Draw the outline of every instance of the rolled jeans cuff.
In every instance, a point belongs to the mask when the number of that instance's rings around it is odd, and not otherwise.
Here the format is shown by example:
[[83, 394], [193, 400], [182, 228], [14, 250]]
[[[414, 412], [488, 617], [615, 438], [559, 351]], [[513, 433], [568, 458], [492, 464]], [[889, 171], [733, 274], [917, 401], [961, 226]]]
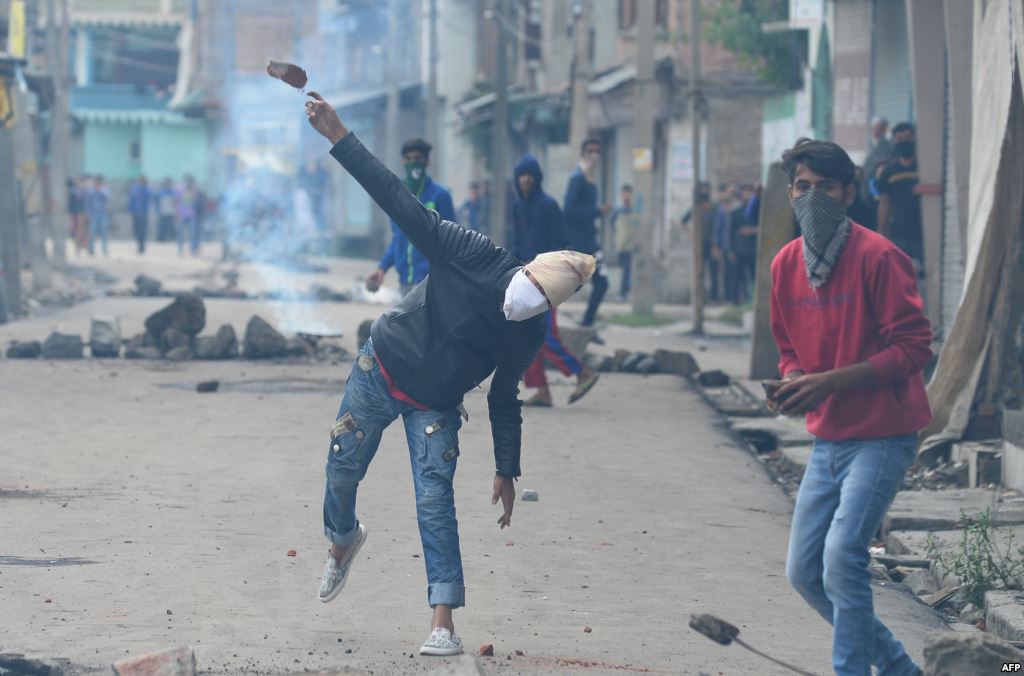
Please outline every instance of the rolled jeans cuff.
[[356, 539], [358, 532], [359, 524], [356, 520], [355, 527], [345, 534], [339, 534], [326, 526], [324, 528], [324, 534], [331, 542], [339, 546], [347, 546], [352, 544]]
[[432, 583], [428, 585], [428, 602], [431, 607], [439, 605], [448, 605], [453, 608], [459, 608], [465, 606], [465, 585], [456, 583]]

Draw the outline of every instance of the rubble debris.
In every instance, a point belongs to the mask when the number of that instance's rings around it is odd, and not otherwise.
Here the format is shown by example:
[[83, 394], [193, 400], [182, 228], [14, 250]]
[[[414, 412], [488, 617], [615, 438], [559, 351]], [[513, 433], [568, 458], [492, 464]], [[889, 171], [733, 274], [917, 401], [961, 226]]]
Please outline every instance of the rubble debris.
[[657, 373], [659, 369], [658, 361], [652, 356], [646, 356], [636, 364], [635, 369], [636, 372], [642, 374], [650, 374]]
[[922, 602], [934, 608], [942, 604], [951, 599], [957, 590], [957, 587], [949, 586], [931, 594], [928, 594], [920, 597]]
[[289, 557], [295, 557], [297, 556], [297, 552], [293, 549], [289, 549], [286, 555]]
[[539, 501], [539, 496], [537, 491], [528, 489], [523, 489], [521, 495], [521, 500], [524, 502], [535, 502]]
[[973, 624], [985, 616], [985, 611], [976, 607], [973, 603], [968, 603], [960, 612], [959, 617], [960, 621], [966, 624]]
[[134, 295], [141, 296], [157, 296], [161, 295], [162, 282], [143, 274], [139, 274], [134, 280], [135, 288]]
[[583, 356], [583, 362], [592, 370], [596, 372], [603, 373], [614, 371], [614, 358], [610, 356], [587, 352]]
[[164, 358], [170, 361], [187, 361], [193, 358], [194, 354], [191, 348], [186, 346], [181, 347], [176, 347], [167, 352], [164, 356]]
[[621, 371], [623, 362], [632, 354], [627, 350], [621, 349], [617, 349], [612, 358], [613, 371]]
[[129, 340], [125, 348], [124, 355], [125, 359], [160, 359], [161, 355], [160, 351], [154, 344], [154, 339], [148, 334], [138, 334]]
[[630, 354], [621, 362], [620, 367], [621, 372], [634, 373], [638, 372], [638, 365], [648, 356], [640, 352]]
[[115, 317], [96, 316], [92, 318], [90, 329], [90, 352], [93, 357], [111, 357], [115, 358], [119, 356], [122, 342], [119, 320]]
[[196, 676], [196, 660], [194, 652], [185, 646], [173, 649], [145, 655], [116, 662], [112, 665], [115, 676]]
[[203, 298], [241, 299], [248, 299], [251, 297], [245, 291], [232, 287], [210, 287], [198, 286], [194, 288], [192, 293]]
[[949, 676], [963, 674], [977, 674], [1000, 673], [1005, 663], [1021, 663], [1024, 659], [1024, 652], [983, 632], [964, 633], [942, 631], [928, 637], [924, 651], [925, 662], [923, 667], [925, 676]]
[[690, 353], [686, 352], [661, 349], [657, 349], [654, 354], [654, 358], [657, 362], [659, 372], [673, 374], [688, 377], [699, 371], [699, 367], [696, 361]]
[[238, 357], [238, 342], [233, 326], [229, 324], [223, 324], [213, 336], [200, 336], [196, 339], [195, 350], [195, 358], [203, 360], [215, 360], [234, 359]]
[[6, 353], [7, 358], [14, 359], [36, 359], [41, 355], [42, 347], [40, 341], [11, 341]]
[[481, 646], [479, 652], [480, 656], [486, 656], [490, 657], [494, 655], [494, 648], [493, 644], [486, 644]]
[[42, 343], [42, 357], [45, 359], [81, 359], [83, 356], [84, 345], [80, 335], [62, 334], [55, 331]]
[[308, 292], [310, 299], [321, 302], [349, 302], [350, 296], [343, 292], [338, 292], [322, 284], [312, 284]]
[[24, 654], [12, 652], [0, 652], [0, 674], [21, 674], [29, 676], [63, 676], [65, 670], [53, 660], [26, 657]]
[[203, 381], [197, 384], [196, 391], [200, 393], [209, 393], [216, 392], [219, 388], [220, 382], [217, 380], [212, 380], [208, 381]]
[[145, 329], [154, 336], [161, 336], [168, 328], [174, 328], [193, 337], [201, 332], [205, 325], [206, 311], [203, 300], [195, 294], [191, 293], [179, 294], [172, 303], [148, 317], [145, 321]]
[[286, 338], [260, 317], [254, 315], [248, 322], [244, 337], [244, 357], [251, 359], [268, 359], [286, 356], [287, 342]]
[[592, 629], [590, 626], [586, 626], [583, 628], [583, 632], [586, 633], [592, 633], [593, 630]]
[[706, 387], [725, 387], [730, 384], [730, 380], [729, 376], [719, 369], [707, 371], [701, 371], [698, 376], [698, 381], [701, 386]]
[[286, 340], [285, 349], [285, 355], [292, 357], [311, 357], [314, 353], [314, 349], [312, 344], [306, 340], [298, 336], [294, 336]]
[[1024, 593], [1018, 591], [997, 590], [985, 592], [985, 615], [986, 631], [1004, 640], [1019, 642], [1024, 640]]
[[166, 354], [178, 348], [187, 348], [191, 351], [193, 341], [191, 336], [182, 331], [172, 327], [167, 329], [160, 335], [158, 347], [162, 353]]
[[339, 341], [322, 339], [317, 341], [316, 346], [316, 359], [324, 361], [347, 361], [351, 359], [350, 353]]

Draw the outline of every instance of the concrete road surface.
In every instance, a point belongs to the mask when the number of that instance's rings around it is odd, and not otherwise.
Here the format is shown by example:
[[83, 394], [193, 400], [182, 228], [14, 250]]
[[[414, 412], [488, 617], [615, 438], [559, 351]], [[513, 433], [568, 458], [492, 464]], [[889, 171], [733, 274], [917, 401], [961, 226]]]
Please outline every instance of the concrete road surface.
[[[383, 674], [429, 673], [447, 661], [415, 654], [430, 628], [408, 457], [400, 424], [389, 430], [359, 494], [359, 514], [371, 531], [343, 594], [330, 605], [317, 602], [316, 591], [326, 551], [320, 516], [327, 440], [350, 365], [124, 361], [3, 361], [0, 370], [0, 649], [67, 658], [84, 668], [106, 668], [115, 659], [180, 645], [194, 647], [201, 670], [218, 673], [330, 671]], [[712, 612], [738, 625], [749, 644], [817, 673], [830, 673], [830, 628], [790, 589], [783, 572], [791, 504], [688, 383], [674, 376], [605, 375], [589, 396], [570, 407], [565, 402], [573, 383], [554, 376], [555, 409], [526, 411], [521, 487], [539, 491], [539, 502], [517, 502], [511, 530], [499, 531], [490, 498], [493, 464], [484, 390], [469, 393], [456, 488], [469, 605], [456, 613], [457, 630], [469, 652], [493, 643], [496, 658], [482, 660], [487, 673], [562, 674], [772, 674], [785, 672], [735, 646], [721, 647], [687, 629], [689, 613]], [[53, 326], [86, 334], [91, 314], [117, 314], [130, 336], [165, 299], [100, 298], [80, 306], [0, 326], [0, 345], [13, 337], [43, 339]], [[877, 588], [879, 612], [919, 660], [925, 632], [945, 625], [930, 610], [897, 589]], [[273, 308], [260, 301], [209, 301], [207, 332], [226, 320], [241, 328], [253, 312], [274, 320]], [[353, 349], [356, 324], [381, 308], [353, 303], [310, 306], [315, 314], [343, 326]], [[158, 246], [141, 262], [157, 276], [173, 269], [185, 286], [212, 261], [177, 260]], [[609, 348], [633, 343], [678, 348], [688, 344], [676, 331], [608, 330]], [[99, 264], [128, 282], [141, 263], [124, 245]], [[371, 262], [345, 262], [318, 276], [342, 290]], [[219, 392], [199, 395], [196, 382], [220, 379]]]

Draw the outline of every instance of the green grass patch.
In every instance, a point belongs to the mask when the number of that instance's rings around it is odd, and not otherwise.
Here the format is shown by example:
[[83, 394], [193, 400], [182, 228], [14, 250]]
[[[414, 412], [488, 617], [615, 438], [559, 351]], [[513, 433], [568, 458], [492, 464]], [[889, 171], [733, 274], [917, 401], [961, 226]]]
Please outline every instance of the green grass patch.
[[746, 306], [736, 305], [729, 305], [721, 312], [717, 318], [719, 322], [736, 326], [742, 328], [744, 313], [750, 309]]
[[667, 325], [673, 323], [678, 320], [659, 315], [648, 315], [618, 314], [607, 319], [608, 323], [624, 326], [635, 327], [658, 327]]

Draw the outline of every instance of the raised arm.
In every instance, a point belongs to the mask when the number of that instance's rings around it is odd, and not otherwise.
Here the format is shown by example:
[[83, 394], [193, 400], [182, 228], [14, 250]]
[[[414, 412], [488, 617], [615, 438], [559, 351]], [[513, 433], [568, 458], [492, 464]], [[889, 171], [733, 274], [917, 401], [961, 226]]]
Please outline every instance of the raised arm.
[[333, 144], [331, 154], [351, 175], [407, 236], [412, 244], [433, 264], [471, 255], [482, 245], [492, 246], [488, 240], [467, 240], [465, 236], [470, 233], [452, 222], [443, 220], [438, 213], [423, 206], [409, 191], [400, 179], [383, 165], [343, 124], [334, 109], [315, 92], [310, 92], [311, 101], [306, 102], [307, 117], [313, 127]]

